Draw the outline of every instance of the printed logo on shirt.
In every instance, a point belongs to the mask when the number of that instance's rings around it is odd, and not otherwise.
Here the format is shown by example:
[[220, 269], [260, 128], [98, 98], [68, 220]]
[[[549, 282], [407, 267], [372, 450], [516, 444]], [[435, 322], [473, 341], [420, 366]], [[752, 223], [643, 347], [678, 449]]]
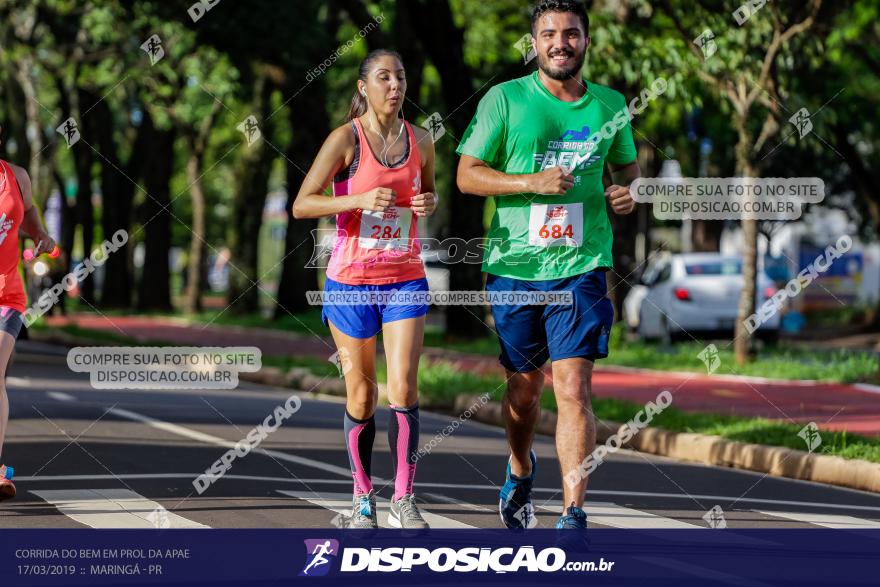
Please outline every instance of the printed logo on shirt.
[[[572, 141], [584, 141], [588, 139], [590, 135], [590, 128], [587, 126], [583, 126], [581, 130], [566, 130], [561, 136], [559, 140], [564, 141], [569, 137]], [[570, 137], [567, 135], [571, 135]]]
[[3, 213], [0, 217], [0, 245], [4, 242], [8, 234], [14, 223], [12, 219], [7, 219], [6, 213]]
[[417, 171], [412, 184], [413, 194], [416, 195], [421, 192], [421, 176], [420, 171]]
[[[597, 145], [595, 141], [590, 141], [591, 129], [586, 125], [579, 129], [566, 129], [559, 138], [548, 141], [546, 152], [534, 154], [535, 161], [540, 167], [541, 171], [554, 167], [564, 167], [570, 170], [583, 170], [600, 159], [600, 155], [594, 153]], [[580, 184], [580, 178], [575, 176], [575, 183]]]

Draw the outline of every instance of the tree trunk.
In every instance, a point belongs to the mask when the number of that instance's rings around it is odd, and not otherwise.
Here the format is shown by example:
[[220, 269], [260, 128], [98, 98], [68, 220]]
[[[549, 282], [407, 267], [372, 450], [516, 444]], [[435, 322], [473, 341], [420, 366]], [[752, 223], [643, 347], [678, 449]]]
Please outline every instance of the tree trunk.
[[[326, 109], [327, 93], [326, 76], [320, 76], [311, 83], [308, 90], [299, 94], [295, 103], [288, 104], [287, 111], [289, 124], [293, 131], [286, 155], [287, 160], [286, 171], [288, 197], [286, 206], [287, 224], [284, 249], [285, 253], [277, 294], [277, 302], [274, 312], [275, 318], [309, 309], [304, 292], [318, 289], [318, 269], [307, 266], [317, 244], [312, 237], [312, 231], [318, 228], [318, 219], [307, 219], [295, 220], [292, 215], [292, 206], [307, 169], [330, 131], [331, 123]], [[332, 51], [339, 24], [339, 15], [331, 10], [318, 33], [311, 38], [310, 53], [304, 57], [317, 60]], [[290, 79], [284, 92], [289, 95], [296, 91], [297, 81]], [[319, 4], [309, 3], [310, 14], [316, 20]], [[364, 27], [366, 23], [356, 23]]]
[[[94, 158], [92, 148], [87, 142], [86, 136], [96, 132], [95, 125], [84, 125], [78, 120], [80, 132], [84, 138], [70, 148], [75, 151], [74, 156], [88, 158], [81, 166], [77, 164], [78, 178], [78, 185], [76, 199], [76, 216], [80, 229], [81, 246], [83, 259], [91, 255], [94, 244], [94, 232], [95, 220], [94, 207], [92, 199], [92, 169]], [[94, 275], [92, 273], [79, 283], [80, 295], [87, 305], [93, 306], [96, 302], [94, 283]], [[73, 104], [72, 112], [77, 113], [81, 111], [80, 104], [91, 103], [96, 98], [94, 94], [84, 90], [79, 90], [76, 94], [76, 100]]]
[[414, 4], [409, 0], [396, 0], [396, 8], [395, 21], [399, 23], [395, 28], [396, 41], [395, 46], [402, 56], [406, 70], [407, 90], [407, 103], [404, 107], [405, 117], [412, 122], [426, 117], [421, 108], [421, 90], [423, 79], [423, 72], [425, 61], [425, 51], [421, 45], [419, 29], [408, 25], [419, 17], [413, 13]]
[[278, 302], [275, 309], [275, 318], [309, 309], [305, 292], [318, 289], [318, 269], [306, 267], [314, 252], [316, 243], [311, 232], [319, 227], [317, 219], [294, 220], [292, 214], [292, 205], [303, 179], [302, 170], [307, 170], [313, 157], [330, 131], [330, 124], [326, 109], [326, 84], [323, 76], [312, 82], [308, 92], [302, 93], [298, 98], [302, 103], [288, 109], [288, 117], [291, 128], [295, 129], [287, 153], [287, 183], [288, 197], [286, 209], [288, 220], [285, 242], [285, 256], [277, 296]]
[[[148, 152], [144, 143], [146, 134], [141, 125], [130, 154], [128, 165], [124, 165], [119, 158], [120, 148], [114, 137], [114, 122], [112, 112], [107, 100], [102, 100], [93, 107], [93, 115], [96, 121], [94, 125], [98, 150], [104, 156], [100, 159], [101, 167], [101, 187], [102, 201], [101, 222], [105, 240], [110, 239], [115, 232], [121, 229], [130, 233], [132, 218], [132, 204], [135, 186], [132, 182], [140, 181], [140, 162], [144, 161], [143, 153]], [[101, 295], [101, 305], [105, 308], [129, 308], [132, 302], [132, 273], [129, 261], [129, 242], [108, 257], [104, 267], [104, 276]]]
[[202, 295], [204, 287], [204, 283], [205, 219], [205, 199], [202, 182], [200, 178], [201, 158], [193, 145], [186, 167], [187, 181], [190, 186], [190, 192], [192, 204], [192, 234], [187, 271], [187, 280], [188, 286], [186, 294], [185, 311], [190, 314], [202, 312]]
[[32, 187], [32, 193], [39, 205], [44, 204], [43, 192], [48, 192], [48, 187], [43, 185], [42, 169], [44, 140], [43, 125], [40, 119], [40, 103], [37, 97], [36, 83], [34, 77], [37, 69], [32, 56], [25, 53], [17, 63], [16, 76], [25, 98], [24, 105], [27, 128], [26, 134], [32, 155], [29, 159], [27, 167]]
[[[743, 233], [743, 286], [739, 303], [735, 333], [734, 350], [736, 363], [741, 366], [747, 363], [750, 349], [751, 336], [745, 326], [745, 320], [755, 312], [756, 283], [757, 269], [757, 220], [744, 218], [741, 222]], [[736, 125], [738, 132], [738, 141], [736, 147], [736, 176], [741, 177], [755, 177], [754, 168], [751, 159], [751, 152], [753, 144], [752, 136], [747, 126], [748, 122], [747, 112], [737, 115]]]
[[[91, 191], [92, 169], [94, 160], [92, 148], [81, 142], [72, 147], [77, 181], [77, 190], [71, 216], [63, 218], [62, 245], [65, 251], [72, 252], [75, 245], [76, 229], [78, 224], [81, 228], [81, 241], [84, 256], [90, 255], [93, 236], [94, 217], [91, 199]], [[94, 304], [94, 282], [92, 276], [87, 276], [79, 285], [81, 296], [89, 303]]]
[[210, 135], [214, 122], [222, 104], [219, 100], [215, 100], [209, 114], [203, 118], [196, 131], [191, 125], [184, 125], [190, 155], [186, 167], [187, 180], [191, 190], [192, 214], [192, 232], [190, 242], [190, 252], [187, 270], [187, 288], [185, 304], [185, 311], [190, 314], [202, 312], [202, 296], [206, 279], [205, 249], [206, 249], [205, 197], [202, 180], [204, 157]]
[[[171, 239], [170, 181], [173, 173], [175, 132], [174, 128], [164, 129], [152, 128], [148, 131], [155, 135], [150, 142], [153, 148], [144, 170], [144, 187], [148, 194], [142, 208], [142, 221], [144, 225], [144, 244], [145, 248], [144, 263], [139, 290], [138, 309], [142, 311], [147, 310], [170, 311], [172, 307], [170, 296], [169, 271], [169, 255]], [[145, 115], [143, 124], [152, 124], [150, 117]]]
[[[446, 112], [442, 112], [445, 127], [451, 132], [453, 140], [448, 142], [450, 148], [462, 137], [469, 123], [479, 97], [473, 94], [474, 86], [472, 72], [463, 57], [463, 31], [455, 25], [448, 0], [441, 1], [431, 0], [420, 2], [419, 9], [411, 11], [412, 19], [410, 25], [423, 32], [422, 41], [429, 58], [438, 71], [442, 82], [442, 93]], [[483, 221], [484, 197], [466, 196], [457, 189], [455, 165], [445, 171], [450, 174], [451, 193], [447, 196], [450, 207], [450, 226], [455, 227], [455, 236], [468, 240], [485, 237]], [[447, 306], [447, 336], [452, 339], [465, 339], [483, 335], [487, 332], [484, 307]], [[457, 291], [473, 291], [482, 289], [481, 265], [472, 263], [449, 264], [450, 278], [450, 289]], [[444, 148], [441, 141], [437, 148]]]
[[[27, 136], [28, 123], [26, 119], [19, 117], [10, 117], [2, 122], [2, 137], [3, 141], [0, 145], [0, 158], [11, 161], [16, 161], [23, 163], [31, 160], [31, 148]], [[0, 70], [5, 83], [4, 99], [11, 104], [24, 104], [27, 99], [17, 79], [13, 65], [9, 64], [4, 70]], [[16, 150], [14, 154], [8, 152], [7, 148], [11, 140], [15, 142]], [[59, 96], [59, 105], [64, 101]]]
[[257, 312], [259, 308], [258, 244], [260, 231], [272, 164], [277, 153], [267, 142], [272, 140], [271, 119], [267, 120], [271, 100], [272, 88], [265, 76], [260, 76], [255, 91], [255, 102], [252, 111], [257, 119], [262, 137], [249, 146], [245, 143], [242, 147], [243, 151], [236, 165], [232, 224], [229, 238], [231, 253], [229, 279], [228, 303], [231, 312], [241, 314]]

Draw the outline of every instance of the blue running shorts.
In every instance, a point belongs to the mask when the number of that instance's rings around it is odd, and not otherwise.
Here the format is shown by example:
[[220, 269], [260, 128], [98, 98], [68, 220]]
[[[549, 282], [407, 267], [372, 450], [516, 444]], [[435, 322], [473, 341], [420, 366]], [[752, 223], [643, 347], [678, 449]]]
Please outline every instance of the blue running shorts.
[[17, 339], [23, 324], [22, 314], [13, 308], [6, 306], [0, 306], [0, 331], [9, 333], [12, 337]]
[[[330, 322], [343, 333], [354, 338], [370, 338], [377, 335], [381, 330], [382, 324], [399, 320], [424, 316], [430, 307], [425, 303], [402, 304], [364, 303], [349, 305], [326, 303], [322, 308], [322, 321], [326, 326]], [[427, 279], [423, 278], [399, 283], [380, 285], [348, 285], [327, 278], [324, 287], [325, 295], [331, 293], [345, 293], [353, 297], [361, 296], [365, 299], [374, 294], [383, 294], [417, 292], [429, 292]]]
[[608, 357], [608, 339], [614, 316], [613, 306], [607, 295], [605, 271], [600, 269], [567, 278], [536, 281], [515, 279], [488, 274], [486, 289], [490, 292], [555, 292], [572, 291], [572, 303], [563, 305], [493, 304], [491, 308], [501, 348], [500, 362], [508, 371], [527, 372], [541, 368], [548, 359], [552, 361], [568, 358], [579, 357], [593, 360]]

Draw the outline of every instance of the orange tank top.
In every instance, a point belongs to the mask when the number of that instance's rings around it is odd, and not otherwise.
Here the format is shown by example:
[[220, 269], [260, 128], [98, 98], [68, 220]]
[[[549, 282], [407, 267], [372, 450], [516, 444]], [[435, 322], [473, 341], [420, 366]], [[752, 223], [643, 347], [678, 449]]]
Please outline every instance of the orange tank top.
[[0, 160], [0, 306], [10, 307], [19, 312], [24, 313], [26, 304], [26, 298], [19, 270], [19, 262], [20, 256], [18, 232], [22, 222], [24, 213], [24, 206], [22, 196], [12, 168], [6, 161]]
[[372, 212], [359, 209], [336, 215], [336, 236], [326, 275], [333, 280], [350, 285], [383, 285], [403, 282], [426, 277], [420, 254], [417, 231], [417, 219], [410, 207], [411, 198], [421, 192], [421, 160], [415, 136], [409, 123], [404, 120], [409, 144], [409, 153], [404, 163], [394, 168], [384, 167], [374, 155], [359, 120], [355, 119], [354, 124], [358, 135], [359, 151], [356, 170], [352, 176], [344, 181], [333, 181], [333, 197], [345, 197], [366, 192], [374, 188], [383, 187], [395, 190], [396, 204], [383, 212]]

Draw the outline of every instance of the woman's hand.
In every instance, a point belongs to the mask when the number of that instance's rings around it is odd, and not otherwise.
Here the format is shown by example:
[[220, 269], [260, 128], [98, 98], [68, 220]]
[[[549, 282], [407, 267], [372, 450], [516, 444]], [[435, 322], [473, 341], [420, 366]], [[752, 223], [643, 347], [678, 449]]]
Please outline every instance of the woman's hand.
[[393, 189], [388, 188], [378, 187], [359, 195], [358, 207], [364, 210], [371, 211], [383, 211], [394, 204], [396, 200], [396, 195]]
[[411, 207], [415, 216], [429, 216], [435, 212], [438, 201], [438, 195], [434, 192], [426, 192], [415, 195], [411, 200]]
[[41, 231], [33, 238], [36, 242], [34, 249], [34, 257], [36, 257], [43, 253], [51, 252], [56, 247], [56, 243], [52, 237], [45, 231]]

